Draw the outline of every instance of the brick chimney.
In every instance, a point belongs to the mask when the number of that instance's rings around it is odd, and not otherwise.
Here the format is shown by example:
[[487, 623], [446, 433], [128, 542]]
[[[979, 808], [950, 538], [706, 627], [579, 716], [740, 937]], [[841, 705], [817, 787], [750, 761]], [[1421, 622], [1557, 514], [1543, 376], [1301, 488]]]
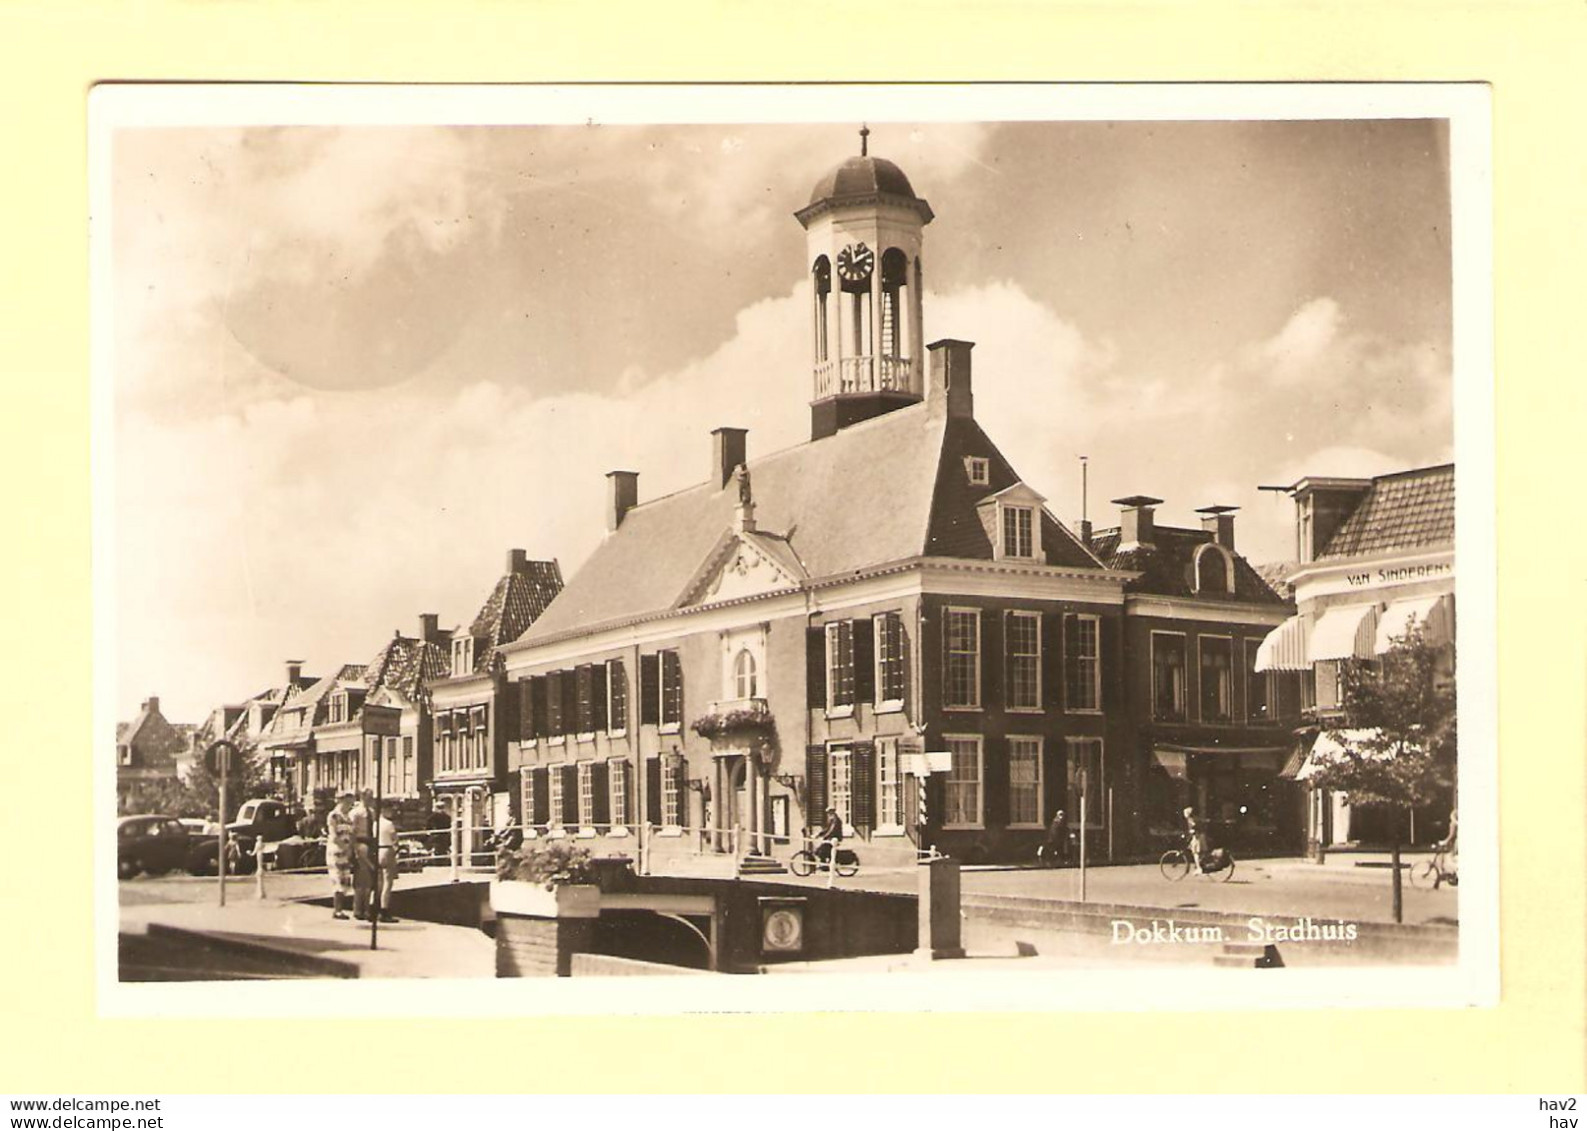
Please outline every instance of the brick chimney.
[[288, 660], [286, 663], [287, 685], [289, 689], [295, 687], [300, 682], [302, 673], [303, 662], [298, 660]]
[[1142, 495], [1137, 495], [1111, 500], [1121, 507], [1120, 550], [1153, 546], [1155, 535], [1154, 515], [1156, 506], [1161, 504], [1163, 500]]
[[951, 339], [942, 339], [929, 345], [929, 379], [926, 398], [934, 413], [957, 417], [973, 417], [974, 406], [971, 371], [971, 352], [975, 343]]
[[720, 427], [712, 431], [712, 455], [711, 476], [717, 487], [725, 487], [731, 480], [736, 469], [747, 462], [747, 429], [731, 427]]
[[638, 473], [630, 471], [613, 471], [606, 474], [609, 484], [609, 505], [607, 515], [607, 528], [609, 532], [615, 531], [621, 524], [628, 511], [637, 505], [637, 489]]
[[1197, 513], [1202, 515], [1202, 529], [1211, 533], [1215, 542], [1231, 552], [1235, 552], [1234, 529], [1234, 512], [1240, 508], [1232, 505], [1215, 505], [1196, 509]]
[[143, 709], [152, 714], [159, 714], [160, 710], [160, 701], [158, 696], [151, 696], [143, 703]]
[[1077, 521], [1077, 529], [1079, 540], [1088, 550], [1092, 548], [1093, 542], [1093, 525], [1089, 519], [1082, 519]]
[[445, 644], [445, 637], [439, 629], [438, 620], [438, 614], [430, 613], [420, 614], [419, 621], [419, 640], [435, 644]]
[[506, 570], [508, 574], [526, 573], [528, 568], [527, 550], [515, 548], [508, 550]]

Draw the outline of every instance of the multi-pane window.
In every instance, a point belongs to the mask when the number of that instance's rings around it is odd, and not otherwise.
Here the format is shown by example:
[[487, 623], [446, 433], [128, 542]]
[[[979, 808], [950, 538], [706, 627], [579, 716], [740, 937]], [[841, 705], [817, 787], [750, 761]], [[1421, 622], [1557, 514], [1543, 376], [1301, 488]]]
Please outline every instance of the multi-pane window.
[[980, 612], [973, 609], [947, 609], [945, 622], [946, 650], [944, 701], [946, 707], [974, 708], [980, 706]]
[[1153, 690], [1153, 716], [1159, 720], [1180, 721], [1186, 717], [1186, 641], [1182, 634], [1152, 633]]
[[579, 794], [578, 824], [586, 828], [592, 824], [594, 811], [594, 779], [592, 763], [584, 762], [578, 764], [577, 775]]
[[748, 648], [739, 650], [735, 658], [733, 669], [735, 698], [746, 699], [757, 697], [758, 692], [757, 668], [754, 657]]
[[339, 692], [332, 697], [329, 708], [329, 722], [334, 724], [346, 721], [347, 713], [348, 698], [345, 692]]
[[608, 762], [609, 805], [611, 824], [618, 826], [628, 825], [628, 801], [629, 787], [628, 778], [629, 764], [626, 760], [618, 759]]
[[903, 623], [900, 613], [890, 612], [877, 616], [874, 620], [876, 674], [875, 685], [879, 703], [901, 704], [905, 694], [905, 668]]
[[388, 794], [395, 795], [399, 790], [399, 784], [400, 766], [397, 753], [398, 743], [396, 738], [386, 738], [385, 743], [385, 789]]
[[1102, 738], [1071, 738], [1066, 740], [1068, 749], [1067, 765], [1069, 818], [1072, 825], [1080, 826], [1082, 793], [1085, 800], [1085, 825], [1089, 828], [1103, 828], [1106, 815], [1103, 809], [1104, 790], [1102, 752]]
[[1096, 616], [1081, 614], [1071, 614], [1065, 618], [1065, 683], [1066, 709], [1073, 711], [1095, 711], [1100, 709], [1100, 622]]
[[827, 625], [825, 629], [826, 636], [828, 709], [852, 707], [855, 698], [854, 642], [852, 621], [843, 620]]
[[660, 651], [661, 683], [661, 728], [676, 729], [681, 726], [683, 710], [682, 704], [683, 686], [681, 663], [677, 650]]
[[414, 736], [403, 736], [402, 743], [403, 749], [402, 792], [411, 793], [417, 789]]
[[536, 776], [532, 768], [526, 766], [520, 771], [521, 823], [525, 826], [531, 825], [534, 819], [536, 798], [535, 793], [535, 780]]
[[474, 642], [471, 636], [463, 635], [454, 640], [452, 646], [452, 674], [456, 676], [470, 673], [473, 669], [472, 655]]
[[675, 757], [665, 757], [661, 760], [662, 778], [662, 818], [664, 826], [677, 827], [682, 825], [682, 801], [681, 760]]
[[1232, 720], [1232, 639], [1225, 637], [1200, 637], [1199, 642], [1200, 721], [1211, 723], [1226, 723]]
[[882, 740], [877, 743], [877, 769], [879, 804], [878, 824], [882, 827], [903, 827], [903, 800], [896, 743], [891, 740]]
[[834, 747], [828, 753], [828, 806], [835, 810], [846, 826], [852, 823], [853, 805], [853, 778], [852, 753], [848, 747]]
[[482, 769], [488, 765], [488, 751], [487, 708], [483, 705], [478, 705], [471, 709], [472, 737], [472, 753], [471, 768]]
[[950, 765], [945, 784], [945, 803], [944, 826], [950, 828], [980, 827], [982, 823], [982, 773], [981, 740], [977, 735], [946, 739], [950, 758]]
[[1042, 822], [1041, 804], [1042, 782], [1042, 739], [1038, 737], [1009, 737], [1009, 825], [1039, 826]]
[[1002, 508], [1003, 548], [1005, 557], [1027, 559], [1033, 557], [1034, 551], [1033, 525], [1034, 517], [1033, 508], [1026, 506], [1006, 505]]
[[1257, 672], [1255, 665], [1261, 641], [1248, 638], [1244, 643], [1245, 714], [1248, 722], [1266, 722], [1277, 716], [1273, 708], [1273, 685], [1270, 672]]
[[623, 660], [610, 660], [608, 664], [607, 682], [608, 696], [608, 730], [613, 733], [621, 733], [626, 731], [628, 719], [628, 691]]
[[988, 458], [971, 456], [965, 458], [965, 464], [968, 481], [971, 485], [984, 486], [989, 484], [989, 462]]
[[1012, 709], [1039, 709], [1041, 705], [1041, 679], [1040, 614], [1031, 612], [1010, 612], [1006, 619], [1006, 639], [1008, 683], [1007, 706]]
[[562, 772], [563, 767], [559, 764], [548, 767], [548, 773], [549, 823], [553, 826], [561, 826], [565, 824], [564, 802], [563, 792], [564, 776]]

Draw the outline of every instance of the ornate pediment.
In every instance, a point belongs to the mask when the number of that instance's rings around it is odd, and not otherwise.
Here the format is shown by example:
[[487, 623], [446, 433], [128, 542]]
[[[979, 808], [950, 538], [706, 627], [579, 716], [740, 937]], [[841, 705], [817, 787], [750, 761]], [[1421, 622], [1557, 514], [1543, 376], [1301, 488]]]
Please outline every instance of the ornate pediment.
[[702, 566], [678, 603], [680, 607], [740, 599], [797, 587], [802, 581], [804, 572], [785, 541], [768, 535], [748, 532], [728, 534]]

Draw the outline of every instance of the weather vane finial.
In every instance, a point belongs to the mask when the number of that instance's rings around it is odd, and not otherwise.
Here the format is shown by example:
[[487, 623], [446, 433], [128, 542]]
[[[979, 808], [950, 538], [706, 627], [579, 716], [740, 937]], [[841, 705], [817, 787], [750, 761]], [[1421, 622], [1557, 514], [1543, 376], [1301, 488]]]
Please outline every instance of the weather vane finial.
[[861, 156], [868, 156], [868, 137], [870, 133], [867, 124], [863, 123], [859, 132], [861, 143]]

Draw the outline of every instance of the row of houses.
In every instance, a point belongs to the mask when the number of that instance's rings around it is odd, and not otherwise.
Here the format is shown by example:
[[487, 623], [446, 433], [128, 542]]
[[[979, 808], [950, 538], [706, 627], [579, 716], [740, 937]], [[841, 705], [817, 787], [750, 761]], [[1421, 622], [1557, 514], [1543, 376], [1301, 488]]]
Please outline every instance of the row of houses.
[[[397, 631], [370, 662], [313, 679], [289, 663], [284, 684], [210, 720], [254, 744], [283, 789], [310, 803], [339, 788], [372, 785], [378, 751], [385, 793], [424, 808], [438, 800], [470, 825], [506, 822], [620, 846], [697, 839], [708, 850], [777, 854], [830, 807], [878, 854], [932, 847], [972, 860], [1028, 859], [1059, 808], [1100, 858], [1152, 854], [1183, 831], [1182, 808], [1194, 807], [1229, 845], [1275, 851], [1349, 839], [1348, 808], [1307, 795], [1307, 742], [1337, 709], [1337, 664], [1373, 658], [1412, 617], [1445, 626], [1453, 664], [1453, 468], [1427, 468], [1372, 480], [1311, 479], [1295, 484], [1298, 567], [1263, 575], [1237, 549], [1235, 508], [1210, 502], [1197, 529], [1159, 524], [1156, 496], [1121, 497], [1116, 527], [1065, 526], [976, 421], [971, 342], [922, 343], [923, 230], [935, 215], [894, 163], [861, 154], [828, 173], [800, 212], [811, 270], [812, 397], [809, 441], [752, 459], [745, 429], [718, 426], [700, 446], [708, 477], [687, 490], [642, 501], [636, 472], [609, 473], [602, 542], [565, 585], [559, 566], [516, 550], [472, 623], [446, 632], [427, 614], [410, 637]], [[374, 702], [401, 709], [401, 736], [365, 740], [360, 711]]]

